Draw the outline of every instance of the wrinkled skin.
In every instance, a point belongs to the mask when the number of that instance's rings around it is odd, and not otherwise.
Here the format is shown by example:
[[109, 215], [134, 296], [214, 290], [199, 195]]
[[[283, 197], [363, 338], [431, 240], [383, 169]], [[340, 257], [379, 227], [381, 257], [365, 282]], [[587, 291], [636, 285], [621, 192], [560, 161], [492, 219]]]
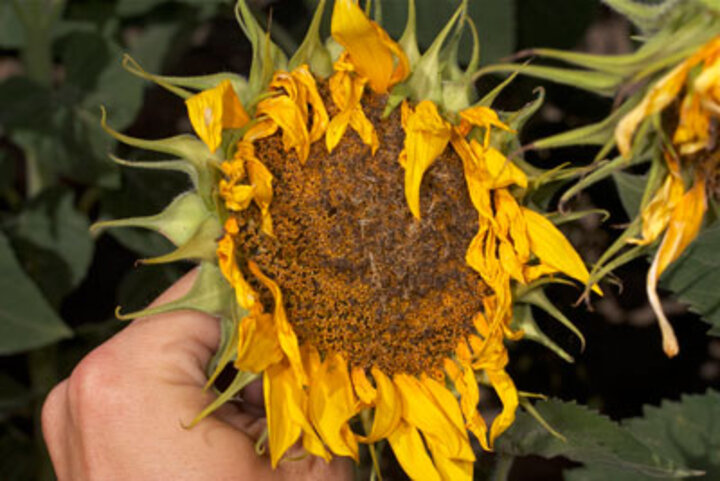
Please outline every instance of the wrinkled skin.
[[[182, 427], [213, 399], [213, 394], [203, 393], [201, 389], [206, 379], [204, 369], [219, 343], [219, 326], [216, 320], [200, 313], [184, 311], [138, 319], [93, 351], [80, 362], [71, 375], [52, 390], [45, 403], [42, 415], [44, 435], [59, 481], [116, 480], [339, 480], [351, 479], [350, 465], [346, 459], [335, 458], [330, 464], [309, 455], [298, 461], [284, 461], [273, 472], [267, 455], [260, 457], [255, 454], [254, 443], [266, 424], [260, 410], [227, 405], [189, 431]], [[182, 296], [191, 287], [195, 272], [185, 276], [157, 299], [154, 303], [164, 303]], [[253, 386], [246, 395], [261, 404], [260, 386]]]

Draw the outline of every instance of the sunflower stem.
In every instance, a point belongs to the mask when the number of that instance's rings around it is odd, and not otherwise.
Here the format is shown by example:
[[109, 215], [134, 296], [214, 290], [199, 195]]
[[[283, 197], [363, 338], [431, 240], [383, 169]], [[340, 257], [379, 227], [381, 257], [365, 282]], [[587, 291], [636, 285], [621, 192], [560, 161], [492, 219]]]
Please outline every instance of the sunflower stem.
[[509, 475], [511, 471], [514, 460], [514, 457], [509, 455], [503, 454], [498, 454], [496, 458], [497, 460], [493, 474], [490, 478], [494, 481], [506, 481], [509, 479]]

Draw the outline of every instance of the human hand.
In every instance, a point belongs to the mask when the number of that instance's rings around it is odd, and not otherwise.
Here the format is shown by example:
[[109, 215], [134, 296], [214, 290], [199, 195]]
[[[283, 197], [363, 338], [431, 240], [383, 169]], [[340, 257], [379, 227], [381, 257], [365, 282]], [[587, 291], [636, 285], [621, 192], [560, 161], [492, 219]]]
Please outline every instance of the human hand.
[[[258, 456], [254, 449], [255, 440], [265, 425], [265, 419], [250, 410], [245, 411], [227, 404], [190, 430], [184, 428], [215, 396], [201, 390], [206, 381], [205, 368], [219, 342], [218, 320], [198, 312], [182, 311], [138, 319], [85, 357], [69, 377], [53, 389], [45, 403], [42, 416], [43, 432], [58, 479], [62, 481], [107, 480], [294, 480], [351, 479], [349, 461], [337, 458], [328, 464], [322, 459], [310, 456], [298, 461], [283, 462], [273, 471], [267, 456]], [[154, 304], [169, 302], [184, 295], [192, 285], [196, 272], [192, 272], [181, 279], [158, 298]]]

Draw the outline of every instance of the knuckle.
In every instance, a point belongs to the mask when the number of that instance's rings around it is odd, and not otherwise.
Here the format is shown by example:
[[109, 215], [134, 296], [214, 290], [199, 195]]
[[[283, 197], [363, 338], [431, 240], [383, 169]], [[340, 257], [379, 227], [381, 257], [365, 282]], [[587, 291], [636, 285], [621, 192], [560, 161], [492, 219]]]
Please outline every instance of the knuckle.
[[85, 416], [90, 415], [103, 408], [115, 395], [117, 389], [115, 381], [116, 363], [111, 351], [101, 346], [90, 353], [76, 366], [68, 380], [67, 394], [69, 406], [72, 412]]

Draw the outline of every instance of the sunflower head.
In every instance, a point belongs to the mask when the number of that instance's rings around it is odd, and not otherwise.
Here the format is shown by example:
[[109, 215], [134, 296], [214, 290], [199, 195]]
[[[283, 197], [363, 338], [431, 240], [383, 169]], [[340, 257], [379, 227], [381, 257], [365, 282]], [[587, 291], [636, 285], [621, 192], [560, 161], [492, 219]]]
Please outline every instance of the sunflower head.
[[[360, 446], [386, 440], [407, 473], [414, 479], [471, 479], [474, 456], [468, 432], [473, 434], [485, 450], [513, 422], [520, 395], [505, 370], [509, 358], [504, 342], [527, 335], [568, 356], [537, 329], [527, 309], [514, 316], [515, 303], [533, 303], [561, 317], [542, 295], [542, 286], [561, 274], [584, 283], [590, 278], [582, 260], [551, 220], [533, 209], [529, 198], [537, 186], [562, 174], [542, 171], [508, 155], [517, 148], [517, 131], [542, 100], [542, 96], [518, 112], [498, 112], [490, 107], [503, 85], [478, 100], [471, 81], [478, 66], [478, 38], [463, 1], [427, 51], [420, 55], [415, 39], [415, 8], [411, 0], [405, 34], [396, 42], [353, 0], [334, 1], [330, 39], [323, 43], [318, 30], [325, 2], [320, 2], [304, 42], [290, 59], [275, 46], [242, 0], [235, 8], [239, 23], [253, 46], [253, 61], [248, 80], [229, 73], [190, 79], [158, 77], [130, 64], [131, 70], [183, 96], [195, 134], [156, 141], [133, 139], [104, 126], [109, 133], [128, 144], [177, 156], [180, 160], [132, 165], [180, 170], [190, 175], [196, 189], [179, 197], [160, 215], [98, 224], [147, 227], [160, 231], [179, 246], [174, 253], [151, 262], [184, 259], [200, 260], [200, 274], [193, 290], [178, 302], [127, 316], [180, 308], [199, 309], [219, 317], [223, 326], [221, 347], [210, 369], [209, 386], [229, 363], [239, 371], [235, 380], [194, 422], [199, 421], [257, 377], [263, 377], [271, 463], [281, 463], [288, 448], [300, 439], [308, 452], [321, 457], [348, 456], [358, 460]], [[488, 427], [478, 411], [479, 381], [496, 391], [504, 407]], [[464, 27], [471, 30], [475, 50], [466, 70], [456, 64], [458, 46]]]

